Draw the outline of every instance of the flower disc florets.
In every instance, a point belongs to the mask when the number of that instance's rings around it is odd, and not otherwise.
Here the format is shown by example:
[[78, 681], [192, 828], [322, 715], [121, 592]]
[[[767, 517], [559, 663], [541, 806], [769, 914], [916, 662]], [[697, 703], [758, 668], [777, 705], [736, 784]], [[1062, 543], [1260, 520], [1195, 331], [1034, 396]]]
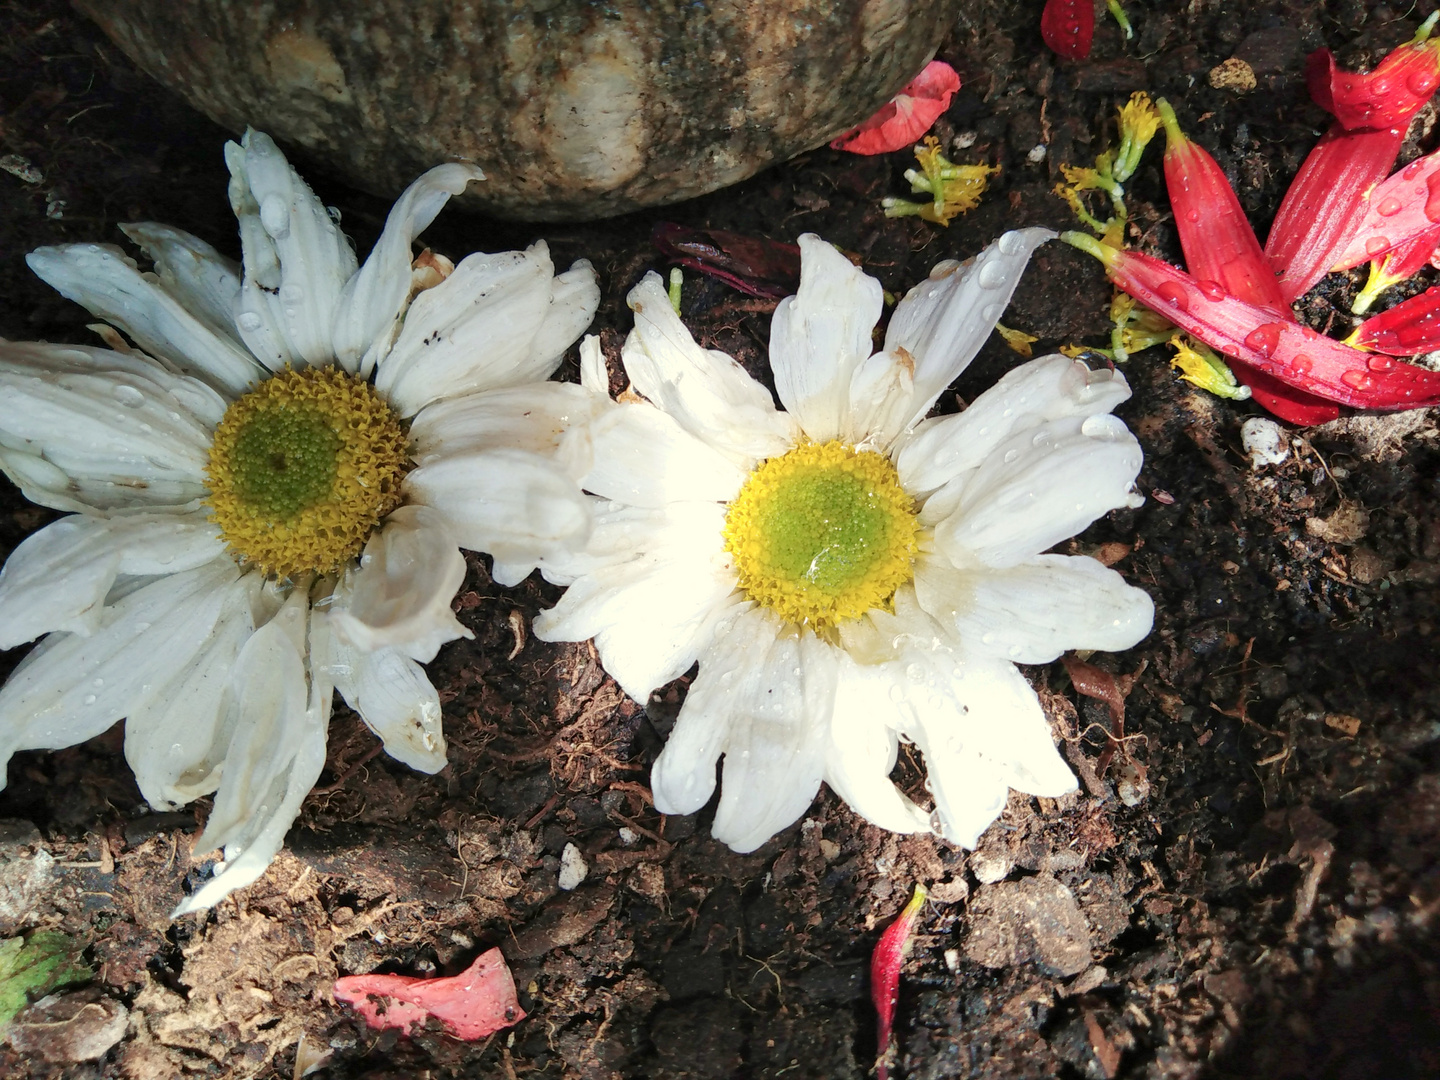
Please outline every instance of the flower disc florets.
[[888, 604], [898, 587], [910, 579], [918, 529], [913, 499], [902, 489], [894, 465], [882, 454], [833, 442], [806, 443], [757, 467], [728, 509], [724, 534], [726, 548], [733, 556], [741, 589], [753, 600], [791, 622], [821, 631]]
[[315, 367], [281, 372], [233, 402], [215, 431], [207, 469], [212, 516], [237, 559], [278, 577], [294, 577], [307, 573], [332, 573], [360, 553], [372, 530], [400, 501], [400, 483], [407, 469], [406, 436], [396, 416], [370, 384], [337, 367]]

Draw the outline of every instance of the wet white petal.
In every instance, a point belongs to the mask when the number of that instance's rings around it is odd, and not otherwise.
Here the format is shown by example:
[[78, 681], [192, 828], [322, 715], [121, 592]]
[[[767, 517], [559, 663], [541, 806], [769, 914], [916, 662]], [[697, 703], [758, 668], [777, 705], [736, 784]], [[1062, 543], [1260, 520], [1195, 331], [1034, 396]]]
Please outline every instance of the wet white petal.
[[[181, 504], [204, 495], [211, 427], [223, 409], [223, 400], [196, 380], [170, 374], [149, 358], [104, 350], [3, 342], [0, 355], [0, 458], [30, 500], [62, 510], [107, 509], [120, 506]], [[54, 469], [24, 463], [26, 457], [41, 459]]]
[[[410, 416], [432, 402], [465, 394], [538, 381], [550, 375], [566, 348], [591, 321], [599, 289], [575, 288], [575, 280], [588, 279], [593, 287], [593, 272], [586, 263], [566, 284], [557, 285], [547, 247], [542, 240], [524, 252], [471, 255], [461, 262], [444, 282], [419, 294], [411, 305], [398, 340], [379, 366], [375, 386], [402, 416]], [[551, 298], [558, 291], [564, 298], [558, 305]], [[555, 351], [555, 344], [566, 334], [571, 335]], [[542, 332], [552, 318], [560, 321]]]
[[1071, 417], [1086, 417], [1106, 413], [1130, 397], [1130, 388], [1119, 370], [1091, 370], [1081, 361], [1056, 354], [1036, 359], [1012, 369], [960, 414], [924, 420], [899, 446], [893, 458], [905, 489], [916, 494], [928, 494], [963, 473], [980, 466], [1012, 433], [1036, 429], [1043, 422]]
[[684, 430], [674, 418], [649, 404], [617, 404], [605, 410], [590, 424], [594, 464], [581, 483], [586, 490], [602, 497], [637, 506], [662, 506], [675, 501], [727, 501], [737, 494], [747, 474], [702, 440]]
[[965, 369], [988, 337], [1007, 306], [1034, 249], [1057, 234], [1046, 229], [1030, 228], [1005, 233], [962, 268], [941, 264], [929, 279], [910, 290], [897, 306], [886, 333], [885, 350], [894, 353], [903, 348], [915, 361], [914, 392], [907, 428], [921, 421], [944, 389]]
[[86, 515], [68, 516], [31, 535], [13, 551], [0, 571], [0, 648], [11, 648], [45, 633], [58, 630], [89, 634], [100, 624], [104, 602], [117, 575], [160, 575], [188, 570], [225, 555], [225, 546], [203, 508], [179, 512], [146, 512], [102, 518]]
[[332, 332], [342, 290], [357, 268], [356, 255], [327, 210], [268, 135], [250, 129], [239, 144], [226, 144], [226, 160], [231, 172], [230, 199], [240, 223], [245, 275], [236, 310], [236, 325], [250, 349], [267, 366], [277, 369], [287, 362], [297, 366], [328, 364], [334, 359]]
[[958, 570], [938, 559], [921, 558], [916, 565], [915, 590], [920, 605], [975, 649], [1022, 664], [1048, 664], [1068, 649], [1096, 649], [1114, 651], [1130, 648], [1148, 634], [1153, 624], [1154, 604], [1146, 593], [1127, 584], [1119, 574], [1088, 557], [1041, 555], [1007, 569]]
[[583, 640], [593, 636], [606, 668], [628, 694], [643, 703], [652, 691], [686, 671], [709, 642], [717, 618], [733, 603], [734, 577], [723, 550], [721, 532], [724, 508], [713, 503], [680, 503], [661, 511], [637, 512], [629, 508], [599, 515], [591, 542], [582, 555], [562, 562], [556, 578], [574, 581], [556, 607], [535, 618], [534, 633], [542, 640]]
[[600, 292], [597, 274], [589, 260], [581, 259], [572, 264], [570, 269], [556, 276], [552, 281], [550, 304], [530, 347], [530, 356], [524, 370], [534, 373], [534, 378], [547, 378], [558, 368], [566, 352], [592, 323], [600, 301]]
[[934, 523], [935, 547], [958, 566], [1011, 567], [1084, 530], [1091, 522], [1112, 509], [1135, 504], [1132, 486], [1143, 460], [1139, 444], [1118, 418], [1105, 414], [1086, 418], [1068, 417], [1010, 436], [979, 468], [959, 476], [927, 502], [921, 513], [922, 524]]
[[802, 267], [798, 294], [780, 301], [772, 320], [769, 346], [770, 361], [780, 401], [814, 442], [850, 437], [852, 412], [850, 396], [852, 375], [873, 351], [872, 333], [883, 309], [883, 290], [879, 282], [850, 262], [833, 246], [812, 233], [799, 237]]
[[263, 369], [240, 343], [193, 315], [180, 301], [156, 281], [143, 276], [119, 248], [95, 243], [36, 248], [26, 258], [31, 269], [59, 292], [101, 318], [125, 331], [142, 349], [173, 364], [178, 370], [199, 377], [230, 396], [241, 394], [263, 375]]
[[591, 526], [590, 507], [574, 481], [554, 459], [522, 450], [505, 449], [463, 454], [442, 458], [416, 468], [407, 476], [403, 486], [409, 501], [434, 507], [441, 512], [461, 547], [493, 554], [499, 561], [532, 563], [582, 548]]
[[387, 353], [399, 328], [411, 287], [412, 243], [427, 228], [452, 196], [461, 194], [470, 182], [484, 180], [484, 175], [477, 166], [449, 162], [425, 172], [405, 190], [390, 211], [382, 234], [362, 267], [345, 286], [335, 314], [333, 341], [336, 360], [347, 370], [368, 377], [378, 360]]
[[623, 363], [636, 390], [677, 420], [683, 428], [747, 469], [759, 460], [785, 452], [799, 439], [799, 426], [791, 416], [775, 409], [770, 393], [724, 352], [700, 349], [674, 311], [659, 275], [650, 271], [627, 297], [636, 323], [623, 348]]
[[544, 382], [466, 395], [440, 401], [421, 410], [410, 427], [410, 452], [419, 466], [462, 454], [509, 448], [557, 458], [558, 465], [578, 480], [590, 469], [592, 457], [588, 421], [607, 406], [606, 400], [572, 383]]
[[432, 659], [442, 644], [460, 637], [472, 638], [474, 634], [458, 622], [450, 605], [466, 574], [465, 562], [442, 515], [428, 506], [412, 505], [399, 507], [369, 539], [357, 569], [347, 571], [341, 590], [337, 588], [330, 626], [340, 642], [366, 653], [389, 647], [424, 663]]
[[98, 735], [147, 700], [203, 647], [227, 598], [226, 586], [237, 579], [240, 571], [230, 559], [219, 559], [193, 570], [163, 577], [129, 594], [103, 612], [99, 626], [91, 635], [51, 634], [23, 661], [0, 691], [0, 767], [16, 750], [66, 747]]
[[436, 691], [420, 665], [396, 648], [384, 648], [368, 653], [340, 644], [334, 650], [331, 669], [337, 689], [383, 743], [390, 756], [427, 775], [441, 771], [447, 763], [440, 702]]
[[234, 325], [234, 309], [242, 284], [239, 265], [223, 256], [206, 242], [183, 230], [155, 222], [139, 222], [120, 225], [121, 230], [150, 257], [161, 286], [179, 301], [186, 311], [240, 349], [245, 350]]
[[592, 334], [584, 336], [580, 345], [580, 374], [582, 387], [595, 395], [608, 398], [609, 394], [609, 377], [606, 359], [598, 336]]
[[130, 709], [125, 724], [125, 755], [143, 795], [156, 810], [170, 810], [213, 792], [219, 783], [220, 771], [230, 736], [223, 723], [229, 718], [222, 705], [239, 652], [254, 630], [252, 610], [260, 584], [260, 574], [248, 573], [230, 585], [213, 629], [194, 656], [144, 702]]

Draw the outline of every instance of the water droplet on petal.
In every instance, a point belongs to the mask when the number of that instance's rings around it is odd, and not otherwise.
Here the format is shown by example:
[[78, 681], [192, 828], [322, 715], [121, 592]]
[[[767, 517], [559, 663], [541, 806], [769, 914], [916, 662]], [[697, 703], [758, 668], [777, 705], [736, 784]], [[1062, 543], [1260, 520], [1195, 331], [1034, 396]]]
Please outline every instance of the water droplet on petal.
[[1305, 354], [1301, 353], [1296, 355], [1290, 365], [1293, 371], [1299, 374], [1307, 374], [1313, 370], [1313, 361]]
[[137, 408], [145, 404], [145, 397], [143, 393], [134, 387], [124, 384], [115, 386], [112, 392], [116, 400], [121, 404], [131, 408]]
[[1004, 464], [1010, 464], [1019, 458], [1019, 451], [1015, 449], [1011, 449], [1006, 451], [1003, 457]]
[[1387, 237], [1377, 235], [1368, 237], [1365, 242], [1365, 250], [1367, 254], [1373, 257], [1383, 253], [1393, 245]]
[[1198, 282], [1198, 287], [1203, 296], [1210, 301], [1218, 301], [1223, 300], [1226, 295], [1225, 289], [1219, 283], [1212, 280], [1206, 280]]
[[1340, 379], [1342, 383], [1358, 391], [1364, 391], [1370, 389], [1374, 383], [1373, 377], [1365, 371], [1352, 369], [1342, 373]]
[[93, 694], [89, 694], [84, 697], [83, 702], [84, 705], [92, 705], [97, 701], [97, 696]]
[[1000, 288], [1008, 283], [1008, 277], [1005, 267], [994, 261], [989, 261], [980, 266], [976, 279], [981, 288], [996, 289]]
[[280, 288], [280, 296], [282, 300], [287, 303], [297, 303], [303, 299], [305, 294], [304, 289], [300, 284], [292, 282], [287, 282]]
[[1157, 288], [1158, 295], [1180, 311], [1189, 311], [1189, 292], [1179, 283], [1166, 281], [1160, 284]]
[[1437, 78], [1434, 72], [1421, 69], [1410, 72], [1406, 78], [1406, 85], [1410, 92], [1420, 98], [1429, 98], [1435, 91], [1437, 84]]
[[1268, 359], [1279, 346], [1280, 336], [1284, 329], [1283, 323], [1273, 322], [1260, 325], [1244, 339], [1245, 346], [1251, 349], [1263, 357]]
[[1403, 205], [1399, 199], [1392, 195], [1385, 198], [1377, 205], [1376, 210], [1377, 214], [1383, 217], [1391, 217], [1398, 213], [1403, 209]]
[[1367, 362], [1367, 366], [1371, 371], [1378, 372], [1384, 372], [1392, 370], [1395, 366], [1395, 360], [1391, 357], [1381, 354], [1375, 354], [1370, 357]]
[[253, 311], [246, 311], [240, 313], [237, 318], [237, 324], [242, 331], [251, 332], [258, 330], [261, 326], [263, 321], [260, 315]]

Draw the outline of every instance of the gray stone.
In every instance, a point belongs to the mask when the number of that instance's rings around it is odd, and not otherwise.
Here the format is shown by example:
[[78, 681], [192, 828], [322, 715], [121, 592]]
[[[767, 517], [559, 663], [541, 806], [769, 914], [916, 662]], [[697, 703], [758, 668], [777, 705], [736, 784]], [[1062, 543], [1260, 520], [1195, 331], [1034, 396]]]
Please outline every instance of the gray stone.
[[1012, 882], [1002, 882], [979, 889], [970, 912], [971, 924], [962, 948], [968, 958], [987, 967], [1000, 968], [1034, 962], [1047, 973], [1060, 976], [1074, 976], [1089, 966], [1091, 958], [1091, 940], [1086, 921], [1071, 890], [1047, 874]]
[[598, 218], [695, 196], [742, 180], [769, 164], [822, 144], [868, 117], [920, 71], [961, 9], [959, 0], [710, 0], [702, 14], [679, 0], [649, 4], [598, 4], [588, 0], [356, 0], [343, 4], [313, 0], [261, 5], [244, 0], [75, 0], [140, 67], [235, 132], [252, 124], [289, 147], [303, 149], [365, 189], [391, 197], [424, 169], [447, 160], [474, 161], [489, 177], [471, 196], [490, 212], [527, 220]]

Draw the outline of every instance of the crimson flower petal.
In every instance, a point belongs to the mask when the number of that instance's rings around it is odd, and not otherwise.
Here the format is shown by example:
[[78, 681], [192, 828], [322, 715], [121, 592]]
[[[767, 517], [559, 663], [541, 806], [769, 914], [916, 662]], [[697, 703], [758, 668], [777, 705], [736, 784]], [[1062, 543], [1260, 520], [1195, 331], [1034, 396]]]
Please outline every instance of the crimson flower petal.
[[1338, 123], [1330, 128], [1306, 159], [1282, 201], [1264, 250], [1279, 278], [1281, 294], [1287, 304], [1304, 294], [1335, 265], [1340, 253], [1345, 250], [1366, 212], [1365, 194], [1388, 175], [1394, 164], [1405, 130], [1400, 128], [1346, 132]]
[[1175, 267], [1147, 255], [1105, 247], [1088, 234], [1068, 232], [1061, 238], [1101, 259], [1111, 280], [1129, 295], [1216, 350], [1286, 384], [1335, 403], [1360, 408], [1393, 411], [1440, 403], [1440, 373], [1353, 348], [1297, 323], [1279, 320], [1274, 312], [1229, 295], [1214, 281], [1199, 281]]
[[426, 979], [395, 975], [366, 975], [341, 977], [334, 985], [333, 996], [355, 1008], [372, 1029], [397, 1028], [407, 1033], [433, 1015], [457, 1039], [476, 1041], [524, 1019], [527, 1014], [520, 1008], [513, 978], [498, 947], [481, 955], [467, 970], [458, 976]]
[[1359, 346], [1392, 355], [1413, 355], [1440, 349], [1440, 286], [1432, 288], [1366, 320], [1349, 340]]
[[911, 899], [892, 925], [885, 931], [872, 953], [871, 964], [871, 996], [877, 1015], [877, 1032], [879, 1055], [876, 1069], [878, 1080], [888, 1080], [888, 1051], [898, 997], [899, 980], [904, 958], [906, 945], [927, 895], [926, 887], [917, 883]]
[[863, 155], [877, 155], [905, 148], [916, 142], [948, 108], [953, 95], [961, 86], [960, 77], [950, 65], [942, 61], [931, 61], [922, 72], [874, 115], [860, 125], [830, 143], [831, 148]]
[[715, 278], [752, 297], [780, 299], [796, 293], [800, 275], [800, 248], [796, 245], [719, 229], [697, 229], [662, 221], [654, 226], [651, 236], [652, 245], [680, 265]]
[[1364, 212], [1345, 246], [1336, 256], [1332, 269], [1339, 270], [1348, 269], [1374, 259], [1440, 225], [1440, 151], [1416, 159], [1374, 187], [1364, 202]]
[[1093, 0], [1047, 0], [1041, 19], [1041, 35], [1047, 46], [1060, 56], [1074, 60], [1082, 60], [1088, 57], [1091, 48], [1095, 24]]
[[1318, 50], [1307, 58], [1306, 77], [1312, 100], [1335, 116], [1338, 123], [1347, 130], [1405, 127], [1440, 86], [1440, 41], [1425, 40], [1404, 44], [1388, 54], [1372, 72], [1363, 74], [1339, 70], [1329, 49]]

